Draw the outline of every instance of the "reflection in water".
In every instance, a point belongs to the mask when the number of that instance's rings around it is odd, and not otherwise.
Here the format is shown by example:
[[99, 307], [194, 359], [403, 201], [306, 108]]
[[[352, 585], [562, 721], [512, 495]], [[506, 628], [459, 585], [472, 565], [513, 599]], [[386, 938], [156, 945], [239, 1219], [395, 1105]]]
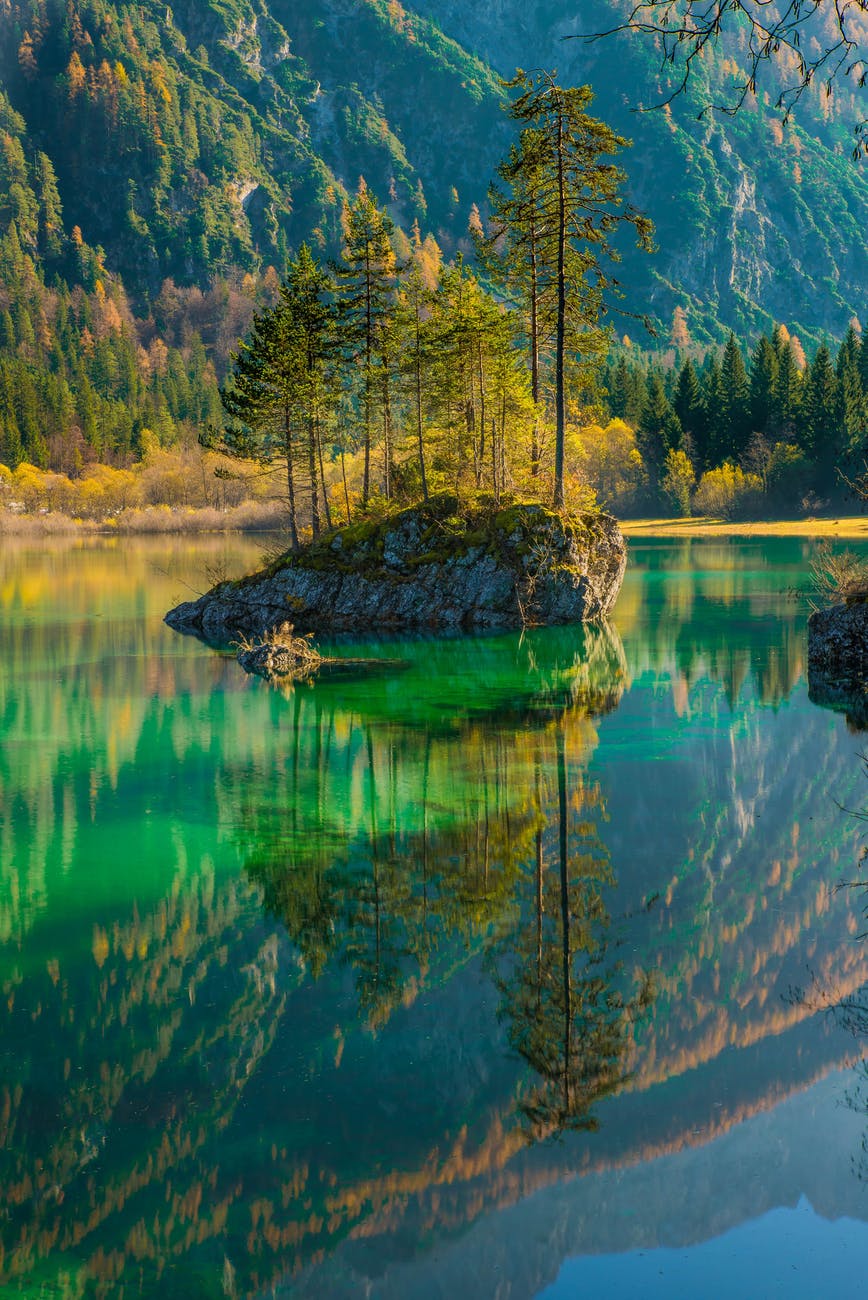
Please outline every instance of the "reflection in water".
[[[863, 988], [868, 962], [852, 900], [826, 886], [845, 872], [855, 837], [831, 815], [829, 791], [846, 798], [851, 751], [843, 725], [805, 699], [799, 608], [781, 599], [802, 562], [799, 547], [685, 549], [681, 543], [635, 555], [615, 633], [605, 628], [358, 648], [360, 654], [402, 659], [405, 668], [299, 686], [285, 698], [160, 622], [192, 570], [166, 578], [180, 558], [140, 548], [0, 556], [0, 1185], [0, 1286], [78, 1294], [246, 1295], [288, 1277], [307, 1295], [357, 1294], [382, 1270], [572, 1172], [616, 1169], [708, 1139], [849, 1059], [854, 1047], [827, 1019], [782, 998], [809, 965], [840, 1000]], [[337, 1258], [349, 1272], [328, 1291], [323, 1278]], [[527, 1142], [562, 1131], [561, 1144]]]
[[[494, 980], [501, 994], [501, 1014], [509, 1021], [508, 1040], [534, 1072], [518, 1104], [533, 1140], [566, 1131], [597, 1128], [593, 1105], [627, 1082], [624, 1063], [628, 1048], [628, 1024], [650, 1001], [650, 980], [644, 979], [641, 994], [628, 1000], [612, 985], [618, 968], [606, 968], [606, 931], [610, 923], [602, 891], [615, 882], [608, 856], [598, 837], [594, 815], [606, 816], [599, 792], [583, 783], [568, 792], [565, 729], [557, 723], [554, 732], [556, 799], [554, 872], [547, 851], [545, 832], [549, 824], [544, 795], [544, 778], [552, 775], [539, 749], [534, 757], [537, 823], [532, 867], [520, 871], [516, 925], [501, 941], [502, 964]], [[529, 906], [522, 896], [528, 883], [533, 888]]]
[[[352, 967], [361, 1012], [371, 1027], [380, 1026], [424, 979], [443, 947], [498, 936], [497, 949], [509, 971], [496, 974], [511, 1043], [537, 1075], [520, 1104], [535, 1137], [591, 1124], [590, 1105], [622, 1083], [627, 1019], [635, 1005], [610, 987], [603, 969], [607, 915], [602, 892], [615, 881], [592, 818], [606, 816], [599, 789], [590, 787], [578, 771], [568, 792], [567, 752], [580, 757], [588, 748], [587, 718], [615, 708], [623, 688], [623, 655], [616, 634], [606, 626], [562, 633], [545, 648], [568, 653], [543, 665], [531, 649], [533, 694], [524, 705], [443, 734], [390, 728], [379, 734], [362, 718], [338, 741], [334, 715], [325, 716], [317, 698], [313, 727], [303, 727], [295, 710], [293, 758], [284, 809], [285, 829], [256, 824], [257, 797], [242, 817], [244, 841], [260, 841], [246, 868], [262, 888], [267, 907], [280, 918], [314, 979], [334, 959]], [[356, 836], [328, 834], [336, 788], [349, 793], [348, 820]], [[525, 962], [525, 883], [533, 880], [533, 960]], [[408, 834], [400, 829], [412, 821], [403, 803], [413, 808], [417, 821]], [[299, 811], [310, 808], [313, 822], [299, 821]], [[556, 871], [545, 869], [553, 845]], [[455, 783], [457, 752], [461, 755], [460, 783]], [[314, 789], [299, 790], [303, 773]], [[349, 855], [335, 850], [349, 839]]]

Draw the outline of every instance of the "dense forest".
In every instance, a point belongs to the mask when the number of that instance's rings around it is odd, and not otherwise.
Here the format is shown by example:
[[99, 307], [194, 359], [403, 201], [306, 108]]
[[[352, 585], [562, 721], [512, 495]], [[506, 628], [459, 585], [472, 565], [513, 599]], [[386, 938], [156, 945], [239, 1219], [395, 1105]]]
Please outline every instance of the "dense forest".
[[[550, 320], [535, 342], [526, 294], [492, 246], [504, 229], [502, 201], [471, 168], [482, 135], [509, 149], [503, 90], [486, 61], [445, 36], [430, 19], [370, 0], [343, 27], [325, 3], [321, 23], [276, 3], [251, 18], [244, 4], [163, 9], [90, 0], [12, 0], [0, 6], [0, 499], [26, 511], [53, 510], [105, 520], [137, 504], [227, 507], [288, 488], [259, 474], [275, 449], [251, 440], [230, 379], [298, 298], [301, 267], [318, 279], [323, 351], [301, 388], [310, 418], [293, 411], [293, 465], [299, 527], [313, 528], [378, 499], [405, 498], [439, 484], [548, 495], [562, 439], [566, 492], [573, 505], [595, 498], [618, 512], [739, 513], [809, 510], [843, 497], [864, 466], [868, 363], [857, 321], [835, 291], [837, 329], [826, 333], [812, 322], [747, 327], [758, 315], [678, 295], [665, 314], [647, 271], [669, 255], [669, 213], [663, 213], [655, 256], [640, 261], [618, 237], [626, 317], [573, 340], [559, 436]], [[368, 49], [414, 52], [409, 67], [439, 88], [452, 180], [431, 155], [406, 112], [390, 124], [384, 104], [399, 104], [397, 73], [375, 72], [380, 91], [367, 97], [342, 82], [348, 34]], [[376, 312], [360, 317], [359, 229], [377, 230]], [[776, 150], [793, 148], [801, 186], [820, 164], [808, 137], [768, 121]], [[838, 167], [837, 122], [850, 100], [841, 90], [818, 127], [828, 168]], [[629, 313], [643, 291], [657, 314], [654, 337]], [[636, 150], [626, 154], [624, 188], [654, 201], [645, 184], [636, 186]], [[684, 143], [677, 105], [667, 124], [676, 154]], [[833, 188], [858, 205], [861, 179]], [[856, 209], [828, 218], [845, 237]], [[513, 19], [506, 14], [498, 59], [506, 59]], [[723, 74], [717, 65], [703, 71], [705, 89]], [[599, 104], [618, 116], [605, 81]], [[726, 319], [742, 322], [724, 347]], [[687, 174], [683, 218], [694, 209]], [[855, 227], [847, 258], [858, 260]], [[226, 461], [246, 450], [246, 466]], [[458, 23], [446, 4], [440, 20]]]

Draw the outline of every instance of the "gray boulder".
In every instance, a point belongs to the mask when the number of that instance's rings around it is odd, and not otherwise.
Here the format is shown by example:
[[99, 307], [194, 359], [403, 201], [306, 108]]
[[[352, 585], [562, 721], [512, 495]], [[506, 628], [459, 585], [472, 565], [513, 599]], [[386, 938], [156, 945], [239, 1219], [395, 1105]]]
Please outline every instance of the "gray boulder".
[[197, 600], [183, 603], [165, 615], [167, 624], [179, 631], [195, 634], [214, 644], [225, 644], [236, 638], [262, 636], [290, 619], [298, 632], [348, 632], [479, 629], [572, 623], [603, 618], [613, 607], [626, 567], [626, 546], [615, 519], [601, 512], [569, 517], [535, 504], [483, 504], [467, 509], [452, 494], [442, 494], [421, 505], [398, 512], [381, 521], [360, 523], [330, 532], [297, 553], [285, 555], [265, 569], [237, 582], [223, 582]]

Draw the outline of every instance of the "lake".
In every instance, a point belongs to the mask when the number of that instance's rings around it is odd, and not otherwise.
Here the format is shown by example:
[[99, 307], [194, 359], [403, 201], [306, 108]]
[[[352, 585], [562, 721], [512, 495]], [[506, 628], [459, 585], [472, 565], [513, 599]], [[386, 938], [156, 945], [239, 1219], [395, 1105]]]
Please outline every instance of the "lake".
[[0, 1293], [5, 1295], [411, 1297], [861, 1296], [868, 1226], [863, 992], [868, 981], [865, 897], [852, 887], [866, 835], [865, 737], [809, 700], [805, 676], [810, 542], [685, 540], [636, 543], [612, 625], [449, 640], [367, 640], [351, 652], [377, 662], [282, 691], [243, 674], [234, 659], [167, 630], [161, 617], [173, 603], [256, 564], [258, 545], [238, 540], [14, 543], [3, 539], [0, 564]]

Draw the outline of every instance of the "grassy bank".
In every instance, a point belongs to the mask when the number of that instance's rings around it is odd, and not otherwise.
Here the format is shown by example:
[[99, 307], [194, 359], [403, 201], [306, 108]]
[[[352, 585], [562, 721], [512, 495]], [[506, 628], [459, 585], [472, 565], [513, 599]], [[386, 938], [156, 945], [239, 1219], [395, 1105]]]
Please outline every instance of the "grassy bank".
[[621, 520], [620, 527], [627, 538], [716, 537], [784, 537], [868, 539], [868, 516], [843, 516], [835, 518], [803, 518], [791, 520], [751, 521], [733, 521], [700, 517], [694, 518]]

